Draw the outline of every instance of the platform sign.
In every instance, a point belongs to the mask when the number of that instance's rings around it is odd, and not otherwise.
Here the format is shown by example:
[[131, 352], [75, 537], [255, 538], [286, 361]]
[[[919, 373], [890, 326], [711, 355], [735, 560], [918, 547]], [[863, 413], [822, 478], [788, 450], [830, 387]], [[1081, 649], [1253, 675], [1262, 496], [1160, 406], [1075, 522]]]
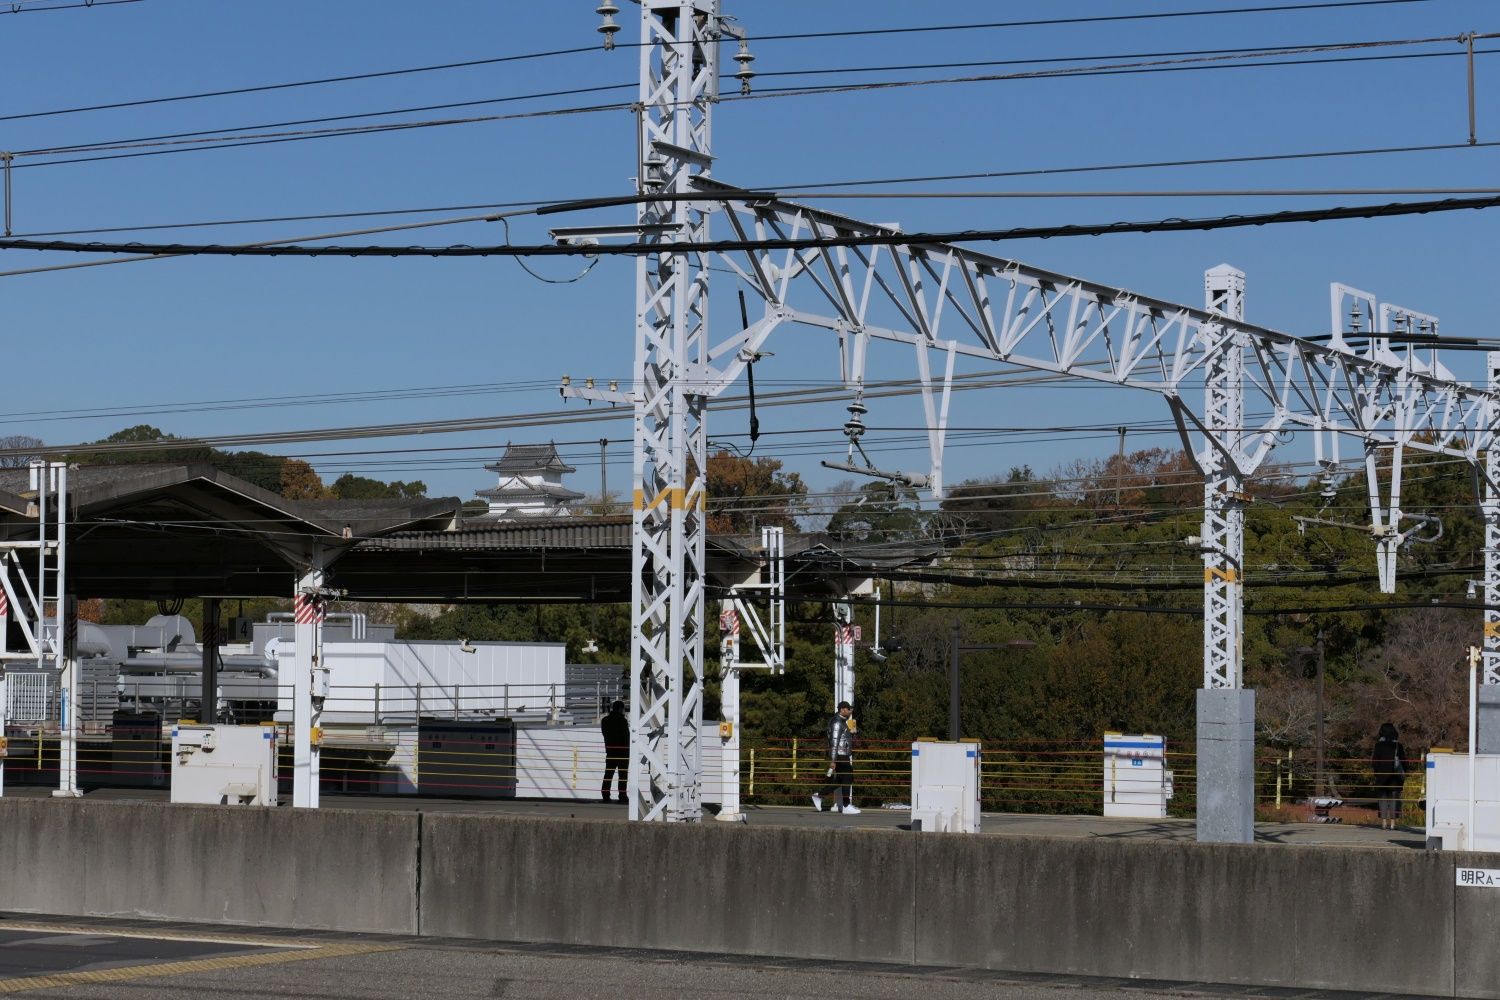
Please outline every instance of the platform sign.
[[1465, 886], [1474, 887], [1489, 887], [1500, 888], [1500, 869], [1457, 868], [1456, 873], [1456, 885], [1461, 887]]

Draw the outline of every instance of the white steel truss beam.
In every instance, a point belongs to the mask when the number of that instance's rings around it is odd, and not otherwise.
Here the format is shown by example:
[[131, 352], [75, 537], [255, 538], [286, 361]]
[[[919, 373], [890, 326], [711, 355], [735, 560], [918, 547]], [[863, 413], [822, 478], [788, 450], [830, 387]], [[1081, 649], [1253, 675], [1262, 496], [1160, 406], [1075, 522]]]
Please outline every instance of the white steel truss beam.
[[[1154, 392], [1169, 399], [1180, 422], [1202, 432], [1208, 424], [1193, 400], [1215, 356], [1236, 342], [1244, 351], [1245, 414], [1255, 414], [1227, 458], [1247, 477], [1270, 455], [1277, 435], [1291, 429], [1336, 435], [1477, 461], [1496, 433], [1483, 417], [1492, 390], [1461, 384], [1437, 359], [1435, 349], [1396, 343], [1377, 334], [1435, 330], [1436, 320], [1402, 307], [1376, 304], [1372, 296], [1335, 285], [1334, 327], [1326, 341], [1283, 332], [953, 245], [897, 243], [893, 245], [723, 252], [717, 254], [763, 302], [765, 325], [742, 335], [762, 342], [770, 325], [789, 322], [829, 330], [862, 346], [872, 338], [945, 353], [944, 365], [959, 355]], [[705, 198], [700, 207], [716, 207], [742, 239], [893, 236], [900, 231], [777, 199], [743, 202], [724, 197], [740, 191], [700, 176], [693, 183]], [[1349, 332], [1340, 303], [1351, 296], [1367, 304], [1368, 326]], [[739, 370], [731, 366], [702, 373], [714, 392], [732, 382]]]

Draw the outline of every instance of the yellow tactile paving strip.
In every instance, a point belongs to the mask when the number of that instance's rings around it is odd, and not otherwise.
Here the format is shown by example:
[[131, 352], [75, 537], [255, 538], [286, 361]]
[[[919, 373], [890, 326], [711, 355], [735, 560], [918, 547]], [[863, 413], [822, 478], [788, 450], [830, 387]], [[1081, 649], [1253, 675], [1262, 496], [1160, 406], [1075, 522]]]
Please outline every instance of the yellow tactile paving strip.
[[399, 950], [400, 944], [360, 943], [313, 945], [285, 940], [247, 936], [238, 938], [226, 935], [205, 936], [169, 933], [118, 932], [94, 926], [0, 923], [0, 929], [73, 933], [107, 934], [116, 937], [147, 937], [202, 941], [285, 950], [265, 951], [210, 958], [147, 963], [102, 969], [13, 978], [0, 981], [0, 994], [10, 994], [28, 991], [119, 982], [137, 979], [239, 969]]

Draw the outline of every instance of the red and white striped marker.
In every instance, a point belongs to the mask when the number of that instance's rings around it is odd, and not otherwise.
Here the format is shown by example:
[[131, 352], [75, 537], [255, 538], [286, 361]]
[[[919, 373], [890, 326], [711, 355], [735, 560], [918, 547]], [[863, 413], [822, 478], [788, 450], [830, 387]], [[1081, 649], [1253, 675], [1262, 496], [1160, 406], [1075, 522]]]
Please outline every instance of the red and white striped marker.
[[326, 610], [326, 601], [316, 594], [298, 593], [295, 598], [294, 605], [294, 622], [299, 625], [310, 624], [320, 624], [324, 621]]

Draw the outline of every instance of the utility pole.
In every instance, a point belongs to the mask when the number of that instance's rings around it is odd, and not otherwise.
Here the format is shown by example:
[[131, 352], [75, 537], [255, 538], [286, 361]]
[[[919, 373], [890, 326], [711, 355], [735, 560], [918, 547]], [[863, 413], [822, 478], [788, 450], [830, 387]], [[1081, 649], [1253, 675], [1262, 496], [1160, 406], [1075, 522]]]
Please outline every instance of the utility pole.
[[951, 652], [949, 678], [949, 740], [956, 743], [960, 738], [960, 706], [961, 690], [960, 667], [961, 639], [961, 626], [956, 620], [951, 627]]
[[1316, 634], [1316, 700], [1317, 704], [1316, 733], [1316, 795], [1321, 798], [1326, 793], [1325, 747], [1325, 735], [1324, 731], [1325, 719], [1325, 633], [1321, 627]]
[[1014, 639], [999, 643], [966, 644], [962, 642], [960, 622], [955, 621], [951, 627], [949, 685], [949, 741], [956, 742], [960, 740], [961, 664], [961, 653], [967, 651], [991, 651], [1035, 648], [1036, 643], [1030, 640]]
[[1127, 427], [1119, 425], [1118, 429], [1117, 476], [1115, 496], [1115, 501], [1117, 508], [1122, 502], [1122, 489], [1125, 472], [1126, 439]]
[[600, 510], [608, 512], [609, 496], [607, 486], [607, 460], [606, 456], [608, 443], [608, 439], [603, 438], [599, 439], [600, 452]]

